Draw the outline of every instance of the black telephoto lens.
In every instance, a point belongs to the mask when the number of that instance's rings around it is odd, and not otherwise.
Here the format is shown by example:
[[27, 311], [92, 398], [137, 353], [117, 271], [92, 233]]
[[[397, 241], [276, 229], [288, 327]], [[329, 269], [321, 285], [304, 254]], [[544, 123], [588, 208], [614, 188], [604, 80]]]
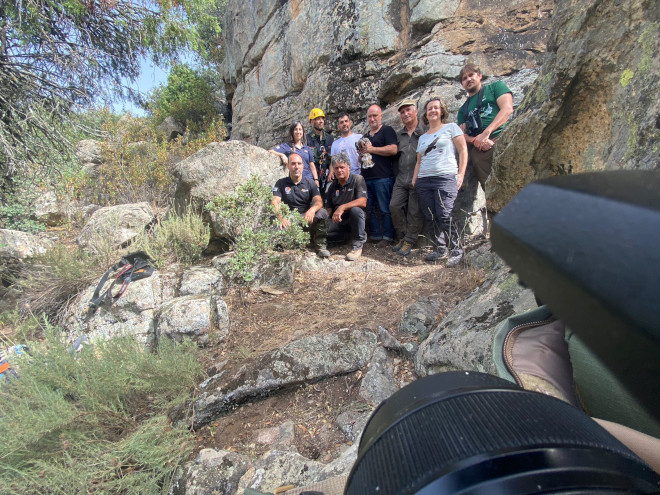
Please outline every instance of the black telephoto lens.
[[558, 493], [565, 494], [624, 493], [643, 494], [660, 493], [660, 476], [582, 411], [553, 397], [521, 389], [515, 384], [491, 375], [474, 372], [448, 372], [422, 378], [401, 389], [380, 405], [369, 419], [360, 441], [357, 458], [346, 484], [345, 495], [454, 494], [514, 494]]

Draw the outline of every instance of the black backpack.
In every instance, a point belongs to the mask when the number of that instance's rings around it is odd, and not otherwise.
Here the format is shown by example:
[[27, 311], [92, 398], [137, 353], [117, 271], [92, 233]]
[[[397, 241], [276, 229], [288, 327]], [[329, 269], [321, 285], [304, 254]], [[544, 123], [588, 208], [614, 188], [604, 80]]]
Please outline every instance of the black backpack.
[[[139, 251], [123, 256], [120, 261], [111, 267], [102, 277], [89, 303], [89, 308], [88, 317], [91, 317], [96, 311], [100, 305], [107, 301], [112, 304], [121, 297], [126, 290], [131, 281], [139, 280], [148, 277], [153, 273], [154, 269], [151, 263], [153, 261], [145, 252]], [[107, 290], [101, 291], [113, 272], [115, 272], [113, 282]], [[118, 283], [122, 284], [113, 295], [112, 291], [114, 287]]]

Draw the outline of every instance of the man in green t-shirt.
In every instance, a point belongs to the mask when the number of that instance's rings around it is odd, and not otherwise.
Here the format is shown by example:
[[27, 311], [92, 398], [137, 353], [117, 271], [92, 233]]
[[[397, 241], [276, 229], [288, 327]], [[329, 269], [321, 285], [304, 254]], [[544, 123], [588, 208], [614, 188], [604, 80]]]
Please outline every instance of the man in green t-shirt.
[[493, 150], [499, 135], [513, 111], [512, 91], [500, 80], [487, 85], [482, 85], [482, 73], [477, 65], [469, 63], [462, 68], [459, 74], [461, 84], [468, 94], [468, 99], [458, 112], [458, 123], [465, 135], [468, 146], [470, 162], [474, 168], [479, 181], [483, 187], [492, 167]]

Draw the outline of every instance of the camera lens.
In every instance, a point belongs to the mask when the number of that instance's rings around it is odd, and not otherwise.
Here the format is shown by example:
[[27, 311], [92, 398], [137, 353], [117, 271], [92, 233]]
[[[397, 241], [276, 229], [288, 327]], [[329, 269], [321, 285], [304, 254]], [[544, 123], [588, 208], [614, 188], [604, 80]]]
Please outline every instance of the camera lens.
[[420, 379], [398, 391], [379, 406], [368, 421], [360, 441], [357, 460], [352, 469], [345, 488], [345, 495], [386, 494], [520, 494], [543, 493], [581, 494], [588, 493], [660, 493], [660, 476], [583, 412], [564, 402], [546, 395], [523, 390], [512, 383], [494, 376], [473, 372], [448, 372]]

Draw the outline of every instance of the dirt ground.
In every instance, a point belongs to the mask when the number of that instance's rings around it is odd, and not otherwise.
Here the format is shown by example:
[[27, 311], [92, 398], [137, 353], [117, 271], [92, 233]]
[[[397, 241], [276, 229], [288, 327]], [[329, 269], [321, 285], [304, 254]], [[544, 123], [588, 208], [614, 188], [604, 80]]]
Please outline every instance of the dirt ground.
[[[436, 322], [484, 280], [483, 271], [463, 266], [447, 269], [443, 263], [429, 264], [422, 260], [428, 250], [416, 249], [406, 258], [393, 254], [390, 248], [366, 244], [360, 264], [370, 259], [382, 262], [384, 269], [360, 273], [298, 272], [291, 288], [233, 288], [226, 297], [231, 323], [229, 337], [225, 342], [207, 347], [204, 351], [204, 360], [210, 376], [221, 363], [228, 372], [239, 367], [246, 358], [255, 357], [309, 335], [331, 333], [343, 328], [368, 328], [376, 332], [378, 326], [383, 326], [402, 343], [413, 338], [398, 331], [398, 325], [407, 306], [424, 296], [437, 295], [442, 303]], [[327, 463], [338, 455], [338, 447], [350, 443], [335, 424], [336, 417], [346, 410], [370, 411], [372, 407], [364, 402], [358, 394], [363, 372], [358, 371], [312, 384], [291, 388], [241, 405], [197, 432], [197, 451], [205, 447], [235, 451], [257, 457], [270, 449], [269, 445], [259, 443], [257, 430], [278, 426], [289, 421], [295, 426], [293, 444], [302, 455]], [[400, 385], [415, 379], [413, 362], [398, 356], [395, 360], [395, 379]], [[333, 259], [342, 259], [351, 248], [347, 245], [330, 247]], [[11, 328], [0, 325], [0, 335], [11, 336]]]
[[[484, 280], [482, 271], [462, 266], [450, 269], [445, 268], [443, 263], [429, 264], [423, 262], [424, 250], [416, 250], [405, 259], [391, 252], [390, 248], [366, 244], [360, 264], [369, 259], [380, 261], [386, 269], [360, 273], [331, 274], [319, 272], [298, 273], [292, 288], [232, 289], [226, 298], [231, 320], [231, 328], [228, 340], [208, 350], [208, 366], [221, 362], [229, 372], [238, 367], [244, 358], [255, 357], [305, 336], [334, 332], [342, 328], [368, 328], [374, 331], [381, 325], [402, 342], [410, 340], [410, 335], [398, 332], [398, 325], [407, 306], [424, 296], [438, 295], [442, 306], [435, 320], [440, 321], [444, 315]], [[258, 443], [257, 430], [278, 426], [288, 421], [293, 422], [295, 435], [293, 443], [302, 455], [325, 463], [337, 456], [337, 447], [348, 442], [334, 422], [337, 416], [348, 408], [368, 411], [372, 408], [358, 396], [362, 372], [358, 372], [279, 392], [265, 398], [259, 398], [240, 406], [197, 432], [197, 446], [229, 450], [259, 456], [268, 450], [270, 446]], [[399, 357], [395, 359], [395, 378], [399, 384], [414, 380], [414, 367], [411, 361]], [[330, 248], [333, 258], [342, 258], [350, 248], [346, 246]]]

